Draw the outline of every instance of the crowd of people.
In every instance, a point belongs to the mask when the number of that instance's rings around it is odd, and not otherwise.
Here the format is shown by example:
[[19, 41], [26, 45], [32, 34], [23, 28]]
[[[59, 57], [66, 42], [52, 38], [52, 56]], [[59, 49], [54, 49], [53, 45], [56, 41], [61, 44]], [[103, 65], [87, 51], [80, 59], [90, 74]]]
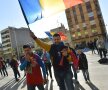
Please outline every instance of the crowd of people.
[[75, 49], [82, 49], [87, 48], [92, 51], [92, 54], [98, 54], [102, 60], [102, 58], [106, 58], [107, 51], [106, 47], [107, 48], [105, 44], [105, 40], [103, 40], [103, 39], [99, 37], [100, 38], [93, 39], [95, 40], [90, 40], [90, 41], [86, 43], [78, 44], [76, 45]]
[[[23, 47], [24, 55], [21, 56], [20, 61], [20, 65], [15, 57], [15, 55], [13, 55], [9, 63], [13, 71], [15, 78], [16, 81], [19, 81], [19, 79], [21, 76], [19, 71], [18, 68], [19, 66], [21, 71], [24, 71], [24, 77], [26, 77], [27, 86], [27, 90], [35, 90], [35, 86], [36, 87], [40, 90], [45, 90], [44, 87], [44, 83], [45, 85], [48, 81], [48, 76], [50, 76], [50, 78], [53, 82], [55, 76], [55, 79], [59, 88], [59, 90], [75, 90], [73, 80], [74, 77], [76, 83], [78, 84], [79, 83], [77, 74], [79, 70], [81, 70], [84, 77], [86, 83], [88, 82], [89, 84], [90, 80], [90, 79], [88, 67], [88, 63], [87, 59], [86, 54], [83, 53], [81, 49], [77, 48], [77, 50], [74, 50], [76, 49], [70, 47], [69, 43], [64, 43], [62, 42], [59, 34], [54, 34], [53, 37], [53, 44], [50, 45], [41, 41], [41, 40], [36, 37], [32, 31], [30, 31], [30, 34], [31, 36], [34, 40], [43, 50], [41, 53], [37, 52], [37, 54], [33, 53], [32, 49], [30, 45], [24, 45]], [[95, 48], [102, 59], [103, 58], [102, 53], [103, 52], [104, 57], [106, 57], [105, 46], [104, 42], [100, 39], [99, 40], [95, 40], [95, 43], [91, 41], [88, 43], [88, 47], [92, 50], [92, 53], [96, 53], [94, 51]], [[2, 76], [8, 76], [8, 72], [7, 72], [5, 63], [3, 59], [4, 58], [0, 58], [0, 72]], [[51, 67], [53, 67], [53, 73], [52, 74], [52, 70]], [[53, 74], [54, 73], [54, 76], [53, 78]], [[42, 72], [41, 70], [42, 68]]]

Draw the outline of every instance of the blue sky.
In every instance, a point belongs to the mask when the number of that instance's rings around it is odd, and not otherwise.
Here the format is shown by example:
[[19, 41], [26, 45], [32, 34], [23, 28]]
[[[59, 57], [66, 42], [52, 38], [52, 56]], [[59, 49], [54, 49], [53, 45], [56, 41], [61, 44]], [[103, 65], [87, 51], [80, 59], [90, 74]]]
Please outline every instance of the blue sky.
[[[16, 28], [23, 27], [27, 27], [19, 5], [18, 0], [0, 0], [0, 30], [4, 30], [3, 29], [8, 27], [9, 26], [18, 27]], [[49, 18], [46, 18], [38, 21], [30, 25], [31, 30], [39, 37], [46, 37], [45, 33], [43, 32], [47, 31], [51, 30], [50, 29], [61, 25], [59, 24], [62, 23], [66, 26], [67, 29], [68, 27], [66, 19], [65, 14], [66, 13], [62, 12]], [[105, 23], [106, 24], [108, 25], [108, 13], [107, 8], [108, 10], [107, 6], [108, 8], [108, 0], [99, 0], [99, 1], [101, 8]], [[107, 25], [107, 29], [108, 31], [108, 27]]]

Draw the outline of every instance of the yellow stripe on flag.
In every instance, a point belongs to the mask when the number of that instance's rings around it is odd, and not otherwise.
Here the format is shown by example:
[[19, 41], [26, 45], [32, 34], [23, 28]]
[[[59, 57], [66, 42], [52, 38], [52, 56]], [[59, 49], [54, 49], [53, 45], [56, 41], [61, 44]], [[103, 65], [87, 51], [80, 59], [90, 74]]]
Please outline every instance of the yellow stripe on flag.
[[53, 36], [55, 33], [56, 32], [51, 32], [49, 33]]
[[66, 9], [65, 5], [63, 1], [64, 0], [40, 0], [41, 8], [42, 6], [44, 16], [47, 16], [57, 13]]

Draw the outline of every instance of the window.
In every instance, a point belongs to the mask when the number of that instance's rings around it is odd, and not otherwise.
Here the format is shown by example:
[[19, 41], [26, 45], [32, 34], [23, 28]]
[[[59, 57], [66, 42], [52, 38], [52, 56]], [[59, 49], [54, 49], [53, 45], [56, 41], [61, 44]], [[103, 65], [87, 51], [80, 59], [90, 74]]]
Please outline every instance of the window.
[[95, 13], [91, 12], [89, 13], [88, 14], [89, 18], [90, 17], [94, 16], [94, 14]]
[[90, 25], [95, 25], [96, 24], [95, 20], [91, 20], [93, 21], [90, 21]]
[[94, 20], [94, 16], [90, 17], [89, 18], [90, 21]]
[[91, 24], [91, 29], [92, 29], [96, 28], [96, 24], [92, 25]]
[[87, 23], [83, 23], [83, 30], [86, 30], [87, 29], [86, 24]]
[[85, 35], [88, 35], [88, 32], [86, 30]]
[[86, 23], [83, 23], [83, 27], [86, 27]]
[[86, 2], [86, 8], [88, 13], [92, 12], [92, 10], [90, 2]]
[[78, 5], [81, 17], [83, 23], [85, 20], [84, 13], [83, 12], [82, 5], [80, 4]]
[[75, 5], [72, 9], [73, 11], [74, 19], [76, 24], [78, 24], [77, 13], [76, 15]]
[[80, 29], [79, 25], [76, 25], [77, 31], [80, 31]]
[[81, 36], [81, 34], [82, 33], [78, 32], [78, 36]]
[[96, 33], [98, 31], [96, 29], [92, 29], [92, 33]]
[[76, 28], [79, 29], [80, 28], [79, 25], [76, 25]]
[[94, 14], [95, 13], [92, 12], [88, 13], [88, 16], [90, 21], [93, 20], [94, 20]]
[[87, 27], [83, 27], [83, 30], [87, 30]]

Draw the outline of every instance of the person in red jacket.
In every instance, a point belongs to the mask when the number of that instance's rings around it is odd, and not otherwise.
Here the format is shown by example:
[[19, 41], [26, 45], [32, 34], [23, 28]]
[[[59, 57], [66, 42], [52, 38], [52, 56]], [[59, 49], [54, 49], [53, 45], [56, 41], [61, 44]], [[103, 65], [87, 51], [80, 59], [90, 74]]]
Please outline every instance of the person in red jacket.
[[2, 75], [2, 71], [4, 76], [8, 76], [8, 71], [7, 73], [5, 62], [2, 57], [0, 57], [1, 67], [1, 73]]
[[[36, 87], [40, 90], [44, 90], [44, 86], [43, 86], [45, 82], [46, 84], [47, 79], [46, 78], [46, 71], [44, 63], [42, 61], [39, 56], [33, 53], [30, 46], [28, 45], [24, 45], [23, 47], [25, 55], [25, 59], [23, 63], [22, 61], [22, 65], [21, 63], [20, 68], [22, 70], [26, 70], [26, 74], [27, 86], [27, 90], [35, 90], [35, 86]], [[43, 74], [44, 78], [42, 76], [40, 67], [42, 67]]]

